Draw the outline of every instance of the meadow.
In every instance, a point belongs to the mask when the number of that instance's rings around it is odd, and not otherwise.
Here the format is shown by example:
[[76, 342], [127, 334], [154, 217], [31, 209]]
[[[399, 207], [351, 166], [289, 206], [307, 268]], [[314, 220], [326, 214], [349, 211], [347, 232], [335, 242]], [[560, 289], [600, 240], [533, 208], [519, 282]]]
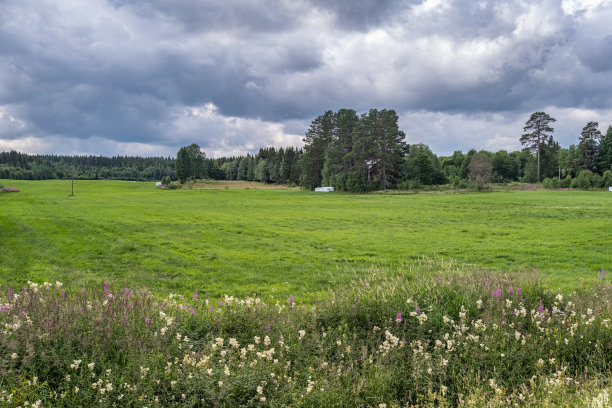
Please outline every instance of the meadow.
[[254, 184], [208, 185], [186, 190], [158, 190], [150, 183], [77, 181], [71, 197], [69, 181], [1, 181], [22, 191], [0, 195], [0, 407], [281, 407], [294, 406], [381, 407], [606, 407], [612, 405], [612, 288], [605, 270], [610, 265], [610, 196], [603, 192], [561, 191], [519, 191], [455, 194], [319, 194], [289, 189], [266, 189]]
[[411, 270], [419, 258], [450, 260], [472, 267], [512, 274], [526, 271], [543, 276], [549, 287], [567, 290], [593, 282], [597, 271], [608, 266], [612, 257], [610, 246], [612, 239], [612, 193], [597, 191], [521, 191], [457, 194], [374, 194], [368, 195], [324, 194], [287, 189], [259, 190], [252, 185], [212, 185], [218, 189], [190, 190], [158, 190], [152, 183], [109, 181], [76, 181], [74, 197], [70, 197], [70, 181], [18, 181], [0, 180], [0, 184], [19, 188], [21, 192], [0, 195], [0, 284], [21, 287], [28, 281], [61, 281], [72, 289], [108, 281], [146, 290], [164, 296], [168, 293], [186, 294], [196, 292], [212, 298], [230, 294], [238, 296], [297, 295], [316, 301], [330, 287], [338, 287], [366, 274], [373, 265], [399, 275]]

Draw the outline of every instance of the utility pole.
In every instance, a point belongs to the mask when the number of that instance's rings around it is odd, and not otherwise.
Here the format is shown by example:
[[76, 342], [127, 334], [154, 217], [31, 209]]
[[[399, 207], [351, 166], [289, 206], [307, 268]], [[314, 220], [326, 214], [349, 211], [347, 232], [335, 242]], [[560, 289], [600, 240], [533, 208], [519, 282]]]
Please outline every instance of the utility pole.
[[72, 191], [70, 195], [70, 196], [74, 196], [74, 172], [75, 170], [73, 166], [72, 171]]

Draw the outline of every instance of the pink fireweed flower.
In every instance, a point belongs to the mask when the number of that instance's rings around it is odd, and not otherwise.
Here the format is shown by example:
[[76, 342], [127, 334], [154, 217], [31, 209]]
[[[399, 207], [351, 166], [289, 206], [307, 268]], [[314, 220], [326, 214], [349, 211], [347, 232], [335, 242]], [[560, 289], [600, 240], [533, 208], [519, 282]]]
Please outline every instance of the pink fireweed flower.
[[521, 288], [519, 287], [517, 287], [516, 292], [517, 295], [521, 295]]
[[223, 302], [221, 301], [219, 301], [218, 304], [219, 306], [223, 306]]
[[198, 297], [198, 293], [194, 293], [192, 300], [195, 301], [196, 301]]
[[491, 292], [491, 296], [494, 297], [501, 297], [501, 288], [499, 288]]
[[212, 305], [209, 309], [209, 313], [210, 312], [214, 311], [214, 309]]
[[145, 323], [148, 325], [150, 323], [150, 319], [147, 317], [145, 317]]
[[514, 290], [513, 292], [513, 287], [511, 286], [510, 285], [508, 293], [511, 294], [513, 294]]
[[289, 299], [289, 302], [292, 306], [294, 303], [294, 298], [292, 295]]
[[400, 312], [399, 311], [396, 315], [396, 322], [398, 322], [398, 323], [402, 321], [402, 313]]

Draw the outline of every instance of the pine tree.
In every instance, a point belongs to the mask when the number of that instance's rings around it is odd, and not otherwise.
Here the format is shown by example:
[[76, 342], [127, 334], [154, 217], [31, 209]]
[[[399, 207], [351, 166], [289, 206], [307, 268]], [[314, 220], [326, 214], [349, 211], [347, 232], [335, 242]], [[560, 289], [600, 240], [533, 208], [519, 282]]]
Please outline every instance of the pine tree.
[[541, 182], [540, 171], [540, 167], [541, 161], [540, 157], [541, 153], [541, 145], [554, 130], [550, 125], [551, 122], [555, 122], [557, 120], [543, 112], [534, 112], [526, 123], [524, 130], [526, 133], [521, 136], [520, 141], [521, 143], [537, 153], [537, 181]]

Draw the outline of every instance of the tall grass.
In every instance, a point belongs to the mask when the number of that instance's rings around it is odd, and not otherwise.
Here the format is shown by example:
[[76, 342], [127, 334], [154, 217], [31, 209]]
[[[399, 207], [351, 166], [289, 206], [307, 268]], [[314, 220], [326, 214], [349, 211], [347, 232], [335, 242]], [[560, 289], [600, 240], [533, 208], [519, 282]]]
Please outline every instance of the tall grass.
[[563, 294], [548, 291], [532, 276], [502, 277], [467, 271], [452, 264], [423, 261], [418, 270], [432, 269], [426, 278], [407, 273], [390, 278], [386, 272], [373, 268], [366, 278], [355, 280], [349, 287], [335, 291], [320, 303], [304, 305], [298, 296], [287, 298], [204, 299], [196, 294], [187, 298], [172, 295], [163, 300], [108, 283], [75, 291], [66, 291], [61, 284], [30, 284], [21, 290], [2, 289], [0, 304], [0, 406], [138, 406], [176, 406], [195, 407], [222, 406], [398, 406], [605, 406], [610, 403], [612, 347], [612, 288], [603, 273], [594, 287]]

